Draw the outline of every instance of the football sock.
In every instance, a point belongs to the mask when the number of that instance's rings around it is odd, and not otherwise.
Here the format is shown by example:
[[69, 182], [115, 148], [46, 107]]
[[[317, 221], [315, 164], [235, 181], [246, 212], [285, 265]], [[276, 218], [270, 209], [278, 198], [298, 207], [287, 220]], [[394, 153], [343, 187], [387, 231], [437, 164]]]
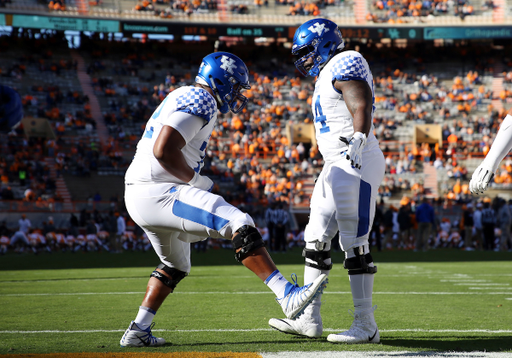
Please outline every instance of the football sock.
[[147, 329], [151, 324], [156, 313], [155, 311], [149, 308], [143, 306], [139, 306], [139, 311], [134, 321], [139, 328], [143, 330]]
[[275, 270], [264, 282], [275, 294], [278, 298], [284, 297], [284, 293], [286, 289], [287, 285], [291, 285], [293, 284], [289, 283], [279, 271], [280, 270]]
[[372, 297], [374, 278], [374, 274], [361, 274], [357, 275], [349, 275], [352, 294], [354, 306], [356, 312], [363, 311], [372, 307]]

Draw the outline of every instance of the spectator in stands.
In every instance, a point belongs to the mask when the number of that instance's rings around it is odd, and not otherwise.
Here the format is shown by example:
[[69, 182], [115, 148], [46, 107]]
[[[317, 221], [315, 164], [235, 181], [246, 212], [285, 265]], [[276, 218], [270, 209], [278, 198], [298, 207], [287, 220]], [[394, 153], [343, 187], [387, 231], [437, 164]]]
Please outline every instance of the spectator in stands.
[[512, 219], [510, 210], [506, 200], [502, 199], [503, 198], [496, 197], [497, 217], [497, 226], [499, 226], [501, 233], [499, 246], [497, 249], [501, 251], [507, 251], [509, 247], [511, 234], [510, 234]]
[[483, 208], [482, 212], [481, 217], [483, 236], [483, 249], [489, 251], [494, 250], [496, 218], [496, 214], [489, 201], [485, 201], [483, 204]]
[[473, 242], [474, 234], [473, 236], [474, 224], [474, 218], [473, 205], [471, 202], [464, 206], [463, 205], [462, 219], [464, 231], [464, 249], [467, 251], [474, 251]]
[[275, 236], [275, 250], [279, 252], [283, 252], [283, 253], [287, 251], [287, 231], [289, 220], [289, 216], [288, 211], [284, 208], [283, 203], [279, 203], [273, 215]]
[[265, 211], [265, 221], [268, 232], [269, 240], [269, 249], [271, 252], [276, 250], [275, 227], [274, 218], [276, 210], [276, 203], [272, 201]]
[[428, 197], [424, 196], [420, 205], [416, 208], [415, 212], [416, 220], [418, 223], [418, 235], [416, 241], [416, 246], [414, 251], [418, 251], [420, 250], [427, 251], [430, 247], [429, 241], [431, 234], [436, 232], [436, 224], [435, 213], [433, 208]]
[[410, 249], [409, 244], [411, 233], [412, 224], [411, 219], [411, 211], [410, 202], [406, 201], [400, 207], [398, 212], [397, 219], [399, 226], [399, 230], [400, 230], [397, 241], [396, 246], [399, 249]]

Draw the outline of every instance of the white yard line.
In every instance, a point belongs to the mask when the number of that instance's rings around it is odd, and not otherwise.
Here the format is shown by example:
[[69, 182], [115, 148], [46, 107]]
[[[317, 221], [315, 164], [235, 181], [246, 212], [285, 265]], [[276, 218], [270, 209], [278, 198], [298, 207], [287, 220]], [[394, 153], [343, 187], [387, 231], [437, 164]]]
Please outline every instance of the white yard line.
[[[464, 333], [466, 334], [471, 333], [504, 334], [512, 333], [512, 330], [492, 330], [480, 329], [466, 330], [444, 329], [437, 330], [421, 329], [397, 329], [385, 330], [378, 330], [382, 333], [441, 333]], [[126, 329], [119, 329], [117, 330], [36, 330], [28, 331], [14, 330], [10, 331], [4, 330], [0, 330], [0, 334], [34, 334], [47, 333], [64, 334], [87, 333], [109, 333], [124, 332]], [[151, 330], [154, 332], [188, 333], [201, 332], [221, 333], [238, 332], [247, 332], [247, 333], [264, 331], [275, 332], [275, 330], [270, 328], [256, 328], [252, 329], [201, 329], [179, 330], [157, 329]], [[324, 328], [324, 332], [338, 332], [349, 327], [343, 328]]]
[[[138, 295], [146, 293], [141, 291], [139, 292], [88, 292], [66, 293], [36, 293], [14, 294], [0, 294], [0, 297], [13, 297], [46, 296], [64, 296], [97, 295], [130, 295], [134, 294]], [[373, 295], [509, 295], [511, 292], [432, 292], [405, 291], [401, 292], [373, 292]], [[270, 291], [237, 292], [208, 291], [206, 292], [191, 291], [189, 292], [175, 292], [174, 295], [203, 295], [207, 294], [218, 295], [259, 295], [274, 294]], [[340, 291], [336, 292], [324, 292], [324, 295], [348, 295], [352, 293], [349, 291]], [[492, 289], [492, 288], [467, 287], [469, 288], [467, 289], [480, 290]], [[511, 290], [512, 288], [505, 287], [498, 289]]]

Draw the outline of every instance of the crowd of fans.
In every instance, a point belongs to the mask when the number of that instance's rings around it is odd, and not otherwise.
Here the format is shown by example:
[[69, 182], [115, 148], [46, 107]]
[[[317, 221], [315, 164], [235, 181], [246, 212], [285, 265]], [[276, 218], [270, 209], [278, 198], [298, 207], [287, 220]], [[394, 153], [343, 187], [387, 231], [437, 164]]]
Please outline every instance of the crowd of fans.
[[[373, 0], [371, 6], [371, 11], [366, 14], [366, 21], [377, 23], [405, 23], [409, 21], [418, 21], [422, 17], [430, 17], [446, 15], [459, 16], [463, 21], [465, 17], [475, 14], [475, 4], [468, 0], [406, 0], [402, 1], [386, 0]], [[492, 0], [489, 0], [482, 3], [477, 10], [483, 11], [492, 10], [496, 7]]]
[[[102, 101], [103, 119], [109, 130], [110, 140], [100, 144], [95, 136], [96, 120], [92, 116], [89, 99], [79, 86], [64, 90], [54, 83], [34, 83], [22, 94], [25, 111], [48, 120], [56, 134], [56, 139], [25, 139], [20, 126], [16, 134], [1, 138], [3, 155], [0, 165], [3, 201], [18, 200], [36, 203], [48, 210], [63, 200], [56, 192], [55, 183], [45, 158], [54, 158], [56, 175], [66, 174], [87, 176], [105, 166], [123, 171], [127, 165], [122, 152], [129, 148], [133, 149], [148, 117], [168, 93], [180, 86], [192, 83], [196, 69], [183, 64], [200, 62], [200, 55], [179, 61], [162, 45], [152, 44], [141, 51], [140, 44], [103, 42], [84, 38], [82, 42], [89, 75], [97, 97]], [[493, 108], [490, 104], [493, 97], [488, 77], [493, 66], [492, 56], [472, 56], [473, 62], [464, 73], [450, 78], [438, 78], [435, 73], [429, 73], [421, 55], [415, 55], [413, 50], [405, 56], [397, 49], [393, 49], [395, 59], [388, 55], [384, 61], [380, 49], [367, 47], [362, 50], [375, 67], [376, 105], [375, 133], [381, 142], [386, 158], [386, 176], [378, 193], [384, 201], [404, 194], [414, 203], [427, 194], [422, 174], [426, 164], [446, 173], [448, 179], [440, 184], [438, 205], [467, 205], [472, 199], [467, 187], [468, 171], [464, 164], [465, 159], [473, 155], [481, 157], [488, 151], [506, 110]], [[273, 48], [256, 50], [267, 54], [258, 55], [248, 54], [252, 88], [244, 94], [249, 98], [248, 108], [238, 115], [220, 115], [211, 138], [204, 173], [216, 180], [215, 190], [262, 222], [262, 208], [273, 202], [308, 207], [311, 184], [323, 164], [318, 149], [309, 141], [290, 143], [285, 125], [312, 124], [310, 109], [313, 84], [299, 77], [287, 64], [286, 58], [278, 59]], [[0, 40], [7, 52], [28, 45], [37, 50], [22, 56], [14, 56], [8, 67], [2, 66], [2, 75], [22, 84], [25, 77], [37, 73], [50, 74], [56, 78], [77, 70], [77, 63], [59, 46], [58, 39], [48, 39], [43, 43], [28, 37], [14, 41]], [[399, 127], [408, 123], [435, 123], [442, 123], [442, 144], [414, 143], [395, 137]], [[512, 184], [512, 162], [506, 161], [496, 177], [496, 184]], [[452, 48], [461, 59], [469, 54], [466, 48]], [[69, 104], [79, 109], [73, 112], [60, 110]], [[400, 56], [414, 64], [413, 70], [405, 66]], [[18, 195], [11, 189], [17, 187]]]
[[[512, 227], [512, 200], [506, 200], [498, 196], [493, 199], [487, 198], [476, 201], [471, 200], [462, 205], [460, 214], [454, 217], [450, 217], [437, 215], [425, 216], [424, 205], [428, 207], [433, 205], [424, 199], [418, 201], [412, 200], [405, 195], [398, 206], [391, 205], [385, 208], [381, 202], [376, 208], [376, 218], [372, 235], [372, 242], [379, 250], [403, 250], [426, 251], [431, 249], [450, 248], [459, 249], [467, 251], [481, 250], [492, 251], [512, 251], [511, 231]], [[422, 222], [428, 224], [430, 228], [419, 230], [419, 226]]]

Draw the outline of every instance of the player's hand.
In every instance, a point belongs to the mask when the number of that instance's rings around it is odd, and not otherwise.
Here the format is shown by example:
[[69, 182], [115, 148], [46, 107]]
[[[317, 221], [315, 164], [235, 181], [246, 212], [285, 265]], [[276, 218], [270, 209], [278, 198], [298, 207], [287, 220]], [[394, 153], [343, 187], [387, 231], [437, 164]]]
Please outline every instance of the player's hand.
[[366, 144], [367, 139], [365, 134], [360, 132], [355, 132], [351, 139], [348, 142], [348, 148], [346, 154], [346, 159], [350, 161], [351, 165], [357, 169], [360, 169], [362, 164], [362, 153], [363, 149]]
[[197, 173], [195, 173], [193, 178], [192, 179], [188, 184], [194, 187], [211, 192], [213, 188], [214, 184], [212, 180], [208, 177], [207, 176], [203, 176]]
[[469, 184], [469, 189], [472, 194], [478, 195], [484, 193], [487, 188], [489, 184], [494, 178], [494, 173], [492, 169], [483, 163], [473, 172], [472, 178]]

